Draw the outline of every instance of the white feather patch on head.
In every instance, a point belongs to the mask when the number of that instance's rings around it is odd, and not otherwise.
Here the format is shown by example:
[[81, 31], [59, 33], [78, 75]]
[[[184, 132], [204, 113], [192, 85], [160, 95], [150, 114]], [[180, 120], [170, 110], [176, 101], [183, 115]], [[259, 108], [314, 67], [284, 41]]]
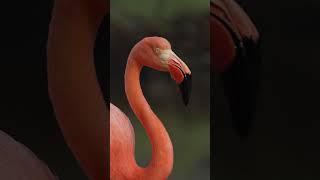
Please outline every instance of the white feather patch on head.
[[172, 54], [172, 50], [162, 50], [160, 54], [159, 55], [160, 60], [165, 61], [167, 61], [170, 57]]

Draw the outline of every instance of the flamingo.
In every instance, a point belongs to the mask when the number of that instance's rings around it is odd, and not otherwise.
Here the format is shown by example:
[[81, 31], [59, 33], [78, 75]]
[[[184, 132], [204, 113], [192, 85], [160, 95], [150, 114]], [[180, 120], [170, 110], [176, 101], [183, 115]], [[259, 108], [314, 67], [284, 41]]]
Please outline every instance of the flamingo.
[[[96, 33], [102, 19], [108, 13], [108, 2], [105, 0], [56, 0], [54, 5], [48, 43], [48, 80], [49, 92], [55, 112], [66, 141], [73, 153], [79, 161], [81, 166], [90, 179], [99, 180], [104, 180], [108, 179], [107, 168], [108, 161], [107, 156], [107, 109], [101, 93], [95, 76], [93, 64], [93, 49]], [[54, 180], [58, 179], [42, 161], [24, 145], [18, 142], [4, 132], [0, 131], [0, 179], [9, 180]]]
[[45, 163], [44, 163], [32, 152], [25, 146], [19, 142], [14, 139], [3, 131], [0, 131], [0, 179], [7, 180], [57, 180], [58, 178], [52, 172]]
[[211, 51], [214, 71], [220, 73], [231, 113], [231, 117], [234, 122], [236, 132], [242, 137], [247, 137], [253, 123], [255, 103], [259, 85], [260, 63], [260, 36], [255, 26], [248, 16], [236, 2], [232, 0], [215, 0], [210, 2], [210, 6], [211, 39]]
[[48, 86], [49, 94], [58, 123], [61, 129], [67, 144], [78, 161], [80, 165], [89, 178], [95, 180], [104, 180], [108, 178], [108, 141], [107, 137], [108, 129], [108, 114], [106, 102], [104, 98], [96, 76], [94, 60], [94, 46], [97, 32], [101, 22], [104, 17], [108, 12], [109, 1], [104, 0], [56, 0], [54, 5], [48, 38], [47, 56], [48, 82]]
[[133, 180], [166, 180], [172, 171], [173, 163], [173, 149], [171, 141], [168, 134], [160, 120], [154, 113], [143, 95], [140, 85], [140, 75], [141, 69], [145, 66], [161, 71], [169, 72], [172, 78], [180, 87], [184, 104], [187, 106], [191, 88], [191, 72], [187, 65], [172, 51], [170, 43], [165, 39], [161, 37], [146, 37], [140, 41], [134, 46], [129, 55], [124, 76], [125, 84], [125, 92], [130, 105], [133, 111], [144, 127], [151, 142], [152, 148], [152, 156], [151, 161], [147, 167], [139, 167], [135, 161], [134, 152], [134, 133], [133, 128], [128, 118], [122, 111], [112, 104], [110, 104], [110, 175], [111, 180], [124, 180], [128, 179]]

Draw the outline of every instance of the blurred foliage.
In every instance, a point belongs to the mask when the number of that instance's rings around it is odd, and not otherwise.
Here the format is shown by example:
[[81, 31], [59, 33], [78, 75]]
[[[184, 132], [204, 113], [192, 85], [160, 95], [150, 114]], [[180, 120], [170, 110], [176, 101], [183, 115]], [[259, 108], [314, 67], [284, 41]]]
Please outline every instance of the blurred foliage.
[[[195, 14], [199, 14], [205, 12], [208, 8], [208, 1], [204, 0], [197, 0], [199, 1], [191, 0], [180, 0], [176, 1], [168, 0], [140, 0], [136, 1], [124, 0], [118, 0], [120, 1], [113, 0], [111, 3], [111, 14], [112, 14], [111, 18], [121, 18], [130, 16], [136, 19], [143, 18], [148, 20], [167, 19], [184, 14], [188, 14], [190, 13]], [[126, 21], [126, 19], [123, 20]]]
[[166, 0], [160, 1], [140, 0], [136, 1], [122, 0], [111, 1], [111, 13], [110, 72], [111, 76], [110, 83], [110, 96], [111, 102], [120, 108], [129, 118], [134, 127], [136, 136], [136, 159], [141, 166], [146, 166], [151, 158], [151, 146], [144, 129], [136, 118], [128, 104], [124, 90], [124, 82], [123, 77], [127, 59], [131, 49], [135, 44], [143, 38], [149, 36], [161, 36], [166, 38], [172, 43], [172, 48], [180, 58], [186, 62], [192, 72], [192, 91], [190, 103], [187, 107], [183, 106], [182, 100], [177, 86], [167, 73], [159, 72], [146, 68], [143, 69], [141, 77], [141, 85], [145, 96], [153, 110], [157, 114], [164, 124], [170, 136], [173, 143], [175, 156], [173, 173], [169, 180], [208, 180], [210, 176], [210, 87], [209, 44], [208, 1], [204, 0], [194, 1], [190, 0], [182, 1], [172, 1]]

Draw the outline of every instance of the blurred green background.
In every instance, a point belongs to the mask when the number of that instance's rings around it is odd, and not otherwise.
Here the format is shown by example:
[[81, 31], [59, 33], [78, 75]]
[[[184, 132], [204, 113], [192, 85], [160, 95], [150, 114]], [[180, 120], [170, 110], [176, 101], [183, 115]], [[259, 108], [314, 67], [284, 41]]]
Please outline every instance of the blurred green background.
[[110, 33], [111, 40], [110, 45], [110, 96], [111, 102], [122, 110], [129, 118], [134, 126], [136, 137], [136, 158], [139, 165], [146, 166], [150, 160], [151, 154], [151, 148], [150, 143], [143, 128], [131, 110], [126, 98], [124, 88], [124, 75], [125, 67], [128, 55], [132, 47], [143, 38], [149, 36], [162, 36], [169, 40], [172, 44], [172, 48], [181, 59], [188, 65], [192, 72], [192, 92], [189, 106], [184, 106], [176, 84], [171, 78], [169, 74], [152, 70], [148, 68], [143, 69], [141, 77], [141, 83], [144, 94], [152, 108], [162, 121], [167, 129], [173, 143], [174, 149], [174, 168], [169, 180], [209, 180], [210, 176], [210, 99], [209, 32], [209, 2], [206, 0], [200, 0], [196, 1], [192, 0], [179, 1], [161, 0], [139, 0], [135, 1], [127, 0], [111, 0]]

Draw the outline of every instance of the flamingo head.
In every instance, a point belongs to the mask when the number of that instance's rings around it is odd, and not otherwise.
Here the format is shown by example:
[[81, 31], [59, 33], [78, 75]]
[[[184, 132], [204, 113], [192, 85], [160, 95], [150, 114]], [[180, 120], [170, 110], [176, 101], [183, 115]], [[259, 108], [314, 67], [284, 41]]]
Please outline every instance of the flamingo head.
[[140, 41], [132, 50], [131, 55], [132, 55], [134, 51], [136, 55], [135, 59], [139, 61], [143, 65], [161, 71], [169, 72], [172, 78], [179, 86], [180, 92], [181, 92], [184, 104], [186, 105], [188, 104], [191, 91], [191, 72], [188, 66], [175, 54], [171, 48], [171, 44], [165, 38], [159, 37], [147, 37]]

